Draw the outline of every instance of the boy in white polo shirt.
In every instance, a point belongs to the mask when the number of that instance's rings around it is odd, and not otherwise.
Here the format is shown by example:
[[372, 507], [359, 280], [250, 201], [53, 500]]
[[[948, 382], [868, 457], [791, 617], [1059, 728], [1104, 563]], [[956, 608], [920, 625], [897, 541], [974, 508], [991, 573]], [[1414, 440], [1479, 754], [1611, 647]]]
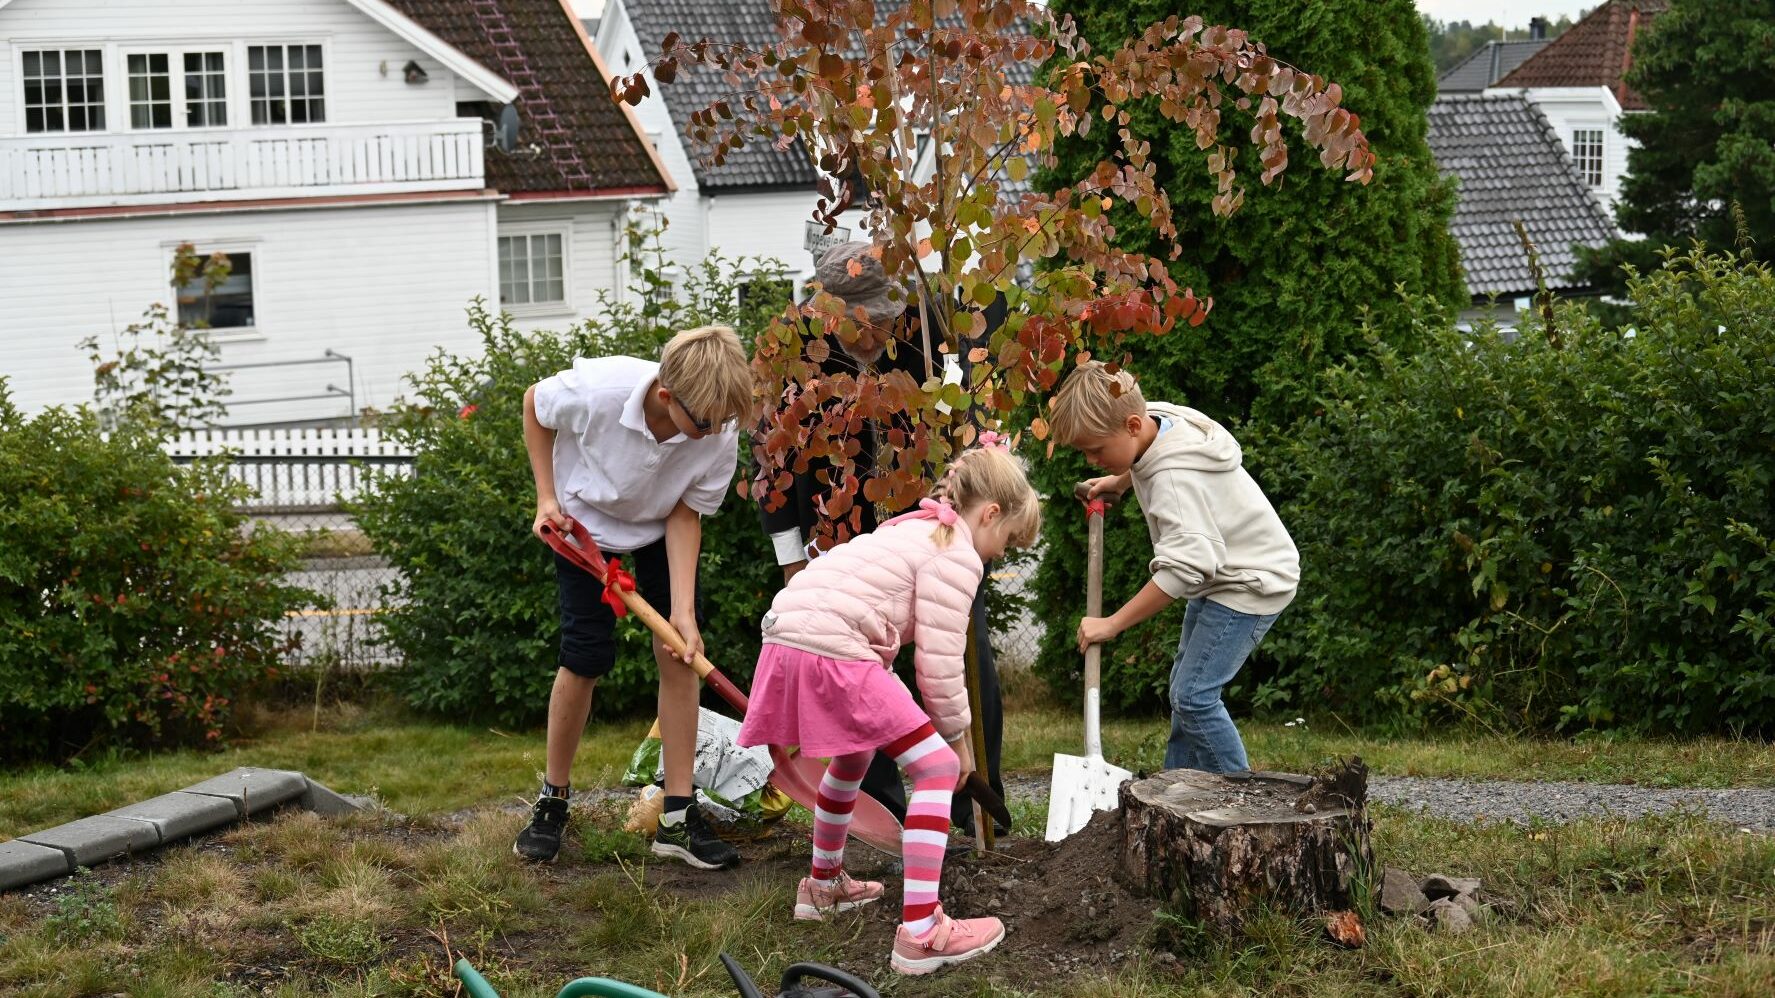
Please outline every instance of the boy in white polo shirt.
[[[696, 582], [703, 516], [717, 512], [736, 472], [738, 457], [738, 421], [752, 406], [753, 385], [747, 357], [733, 329], [711, 326], [680, 332], [667, 343], [658, 362], [620, 356], [576, 360], [572, 368], [535, 384], [525, 393], [524, 435], [538, 496], [533, 532], [571, 516], [586, 527], [607, 558], [619, 558], [635, 577], [641, 596], [666, 616], [695, 652], [703, 650]], [[602, 582], [556, 555], [561, 637], [558, 668], [549, 703], [545, 780], [528, 826], [518, 835], [513, 852], [525, 859], [551, 863], [557, 856], [567, 819], [571, 764], [589, 715], [595, 684], [615, 665], [614, 612], [604, 601]], [[697, 733], [699, 680], [657, 637], [652, 649], [660, 674], [658, 712], [667, 793], [652, 851], [706, 870], [737, 864], [738, 852], [714, 835], [692, 806], [692, 765]]]

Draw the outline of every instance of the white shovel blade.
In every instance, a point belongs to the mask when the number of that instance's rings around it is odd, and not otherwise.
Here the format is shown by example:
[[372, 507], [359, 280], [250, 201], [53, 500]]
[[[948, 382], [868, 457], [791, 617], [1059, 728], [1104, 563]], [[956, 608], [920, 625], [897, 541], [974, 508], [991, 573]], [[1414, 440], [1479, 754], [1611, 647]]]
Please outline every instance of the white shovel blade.
[[1060, 841], [1084, 827], [1097, 810], [1113, 810], [1117, 806], [1119, 786], [1134, 775], [1127, 770], [1110, 764], [1100, 757], [1056, 755], [1054, 759], [1052, 783], [1045, 837], [1047, 841]]

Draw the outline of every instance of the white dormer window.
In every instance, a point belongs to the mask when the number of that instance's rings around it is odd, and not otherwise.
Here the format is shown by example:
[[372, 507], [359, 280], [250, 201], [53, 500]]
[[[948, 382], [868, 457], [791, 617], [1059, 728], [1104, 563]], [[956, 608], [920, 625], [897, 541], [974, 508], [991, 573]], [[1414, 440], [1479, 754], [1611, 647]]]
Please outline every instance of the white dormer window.
[[321, 123], [325, 121], [324, 82], [321, 45], [256, 45], [248, 47], [248, 74], [251, 120], [254, 125]]
[[1573, 131], [1572, 147], [1573, 159], [1579, 174], [1585, 184], [1592, 188], [1599, 188], [1603, 185], [1604, 161], [1604, 131], [1599, 128], [1578, 128]]
[[105, 103], [102, 50], [29, 50], [22, 53], [25, 122], [27, 133], [97, 131], [105, 129]]

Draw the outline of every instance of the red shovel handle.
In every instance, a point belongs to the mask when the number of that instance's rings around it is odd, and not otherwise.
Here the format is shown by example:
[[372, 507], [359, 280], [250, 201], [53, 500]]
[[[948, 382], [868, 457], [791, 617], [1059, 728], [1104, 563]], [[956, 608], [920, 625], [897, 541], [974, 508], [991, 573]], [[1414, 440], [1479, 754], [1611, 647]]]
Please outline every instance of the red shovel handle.
[[[688, 650], [687, 644], [672, 625], [632, 588], [634, 582], [623, 572], [613, 579], [600, 550], [585, 528], [575, 520], [567, 517], [567, 537], [546, 523], [541, 526], [541, 537], [551, 548], [576, 566], [590, 573], [618, 596], [623, 604], [682, 660]], [[690, 668], [736, 710], [743, 714], [747, 709], [748, 697], [699, 652], [689, 663]]]

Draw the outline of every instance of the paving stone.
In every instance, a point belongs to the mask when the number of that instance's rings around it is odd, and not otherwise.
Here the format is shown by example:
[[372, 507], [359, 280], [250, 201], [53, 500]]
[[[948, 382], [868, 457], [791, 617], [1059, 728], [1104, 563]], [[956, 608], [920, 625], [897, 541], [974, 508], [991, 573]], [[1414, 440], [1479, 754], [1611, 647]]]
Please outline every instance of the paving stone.
[[105, 815], [95, 815], [42, 831], [20, 836], [21, 840], [59, 849], [71, 854], [75, 865], [88, 866], [126, 854], [150, 850], [159, 845], [160, 839], [155, 826], [150, 823]]
[[301, 772], [242, 767], [186, 788], [184, 792], [226, 798], [234, 802], [240, 816], [256, 814], [301, 796], [308, 791], [308, 781]]
[[300, 806], [321, 816], [330, 817], [354, 813], [362, 809], [363, 805], [354, 799], [343, 796], [312, 780], [307, 780], [307, 789], [301, 797]]
[[167, 794], [111, 811], [111, 816], [148, 822], [156, 827], [161, 842], [166, 843], [228, 824], [240, 818], [235, 802], [222, 797], [180, 791]]
[[0, 892], [70, 873], [71, 867], [66, 854], [62, 850], [15, 839], [0, 843]]

